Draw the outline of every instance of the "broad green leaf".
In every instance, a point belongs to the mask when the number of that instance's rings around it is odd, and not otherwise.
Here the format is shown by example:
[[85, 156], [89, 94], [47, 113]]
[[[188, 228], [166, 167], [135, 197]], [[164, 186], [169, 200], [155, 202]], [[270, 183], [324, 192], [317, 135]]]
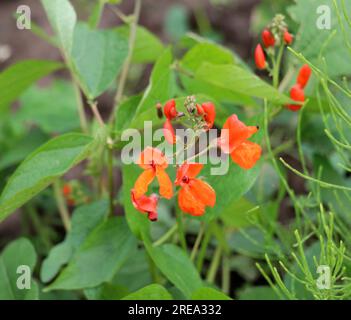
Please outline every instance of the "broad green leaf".
[[172, 297], [166, 289], [162, 286], [158, 284], [152, 284], [141, 289], [124, 297], [122, 300], [172, 300]]
[[76, 23], [77, 17], [74, 9], [69, 0], [42, 0], [42, 3], [48, 17], [50, 23], [53, 29], [59, 40], [61, 48], [63, 48], [66, 54], [69, 55], [72, 49], [73, 41], [73, 36], [74, 30]]
[[[195, 74], [204, 62], [215, 65], [232, 64], [237, 63], [232, 52], [225, 48], [216, 44], [208, 42], [200, 42], [187, 52], [180, 62], [182, 68], [191, 74]], [[205, 94], [210, 96], [219, 101], [230, 101], [242, 104], [244, 103], [248, 105], [255, 105], [254, 100], [246, 95], [235, 93], [227, 89], [221, 88], [202, 80], [196, 79], [180, 72], [180, 77], [183, 84], [189, 94]]]
[[[158, 38], [158, 37], [153, 34], [148, 30], [142, 26], [138, 26], [136, 34], [135, 46], [133, 52], [132, 61], [135, 63], [150, 63], [156, 61], [160, 55], [160, 53], [164, 51], [164, 47], [162, 43]], [[116, 28], [116, 32], [125, 38], [129, 38], [130, 27], [125, 25], [120, 27]]]
[[184, 68], [191, 71], [195, 71], [205, 62], [218, 65], [225, 64], [234, 64], [235, 60], [233, 54], [227, 49], [219, 45], [212, 43], [199, 43], [186, 53], [180, 62], [180, 65]]
[[55, 71], [63, 67], [63, 65], [57, 62], [53, 61], [29, 60], [24, 60], [12, 65], [0, 73], [0, 89], [1, 93], [0, 98], [0, 110], [15, 101], [17, 97], [35, 82], [40, 79], [44, 77], [50, 73]]
[[136, 95], [138, 96], [133, 96], [127, 99], [121, 103], [118, 107], [116, 111], [115, 118], [115, 126], [116, 136], [120, 136], [124, 130], [128, 128], [135, 114], [137, 107], [138, 106], [140, 102], [142, 97], [141, 95]]
[[223, 293], [215, 289], [208, 287], [204, 287], [199, 289], [192, 294], [192, 300], [232, 300], [232, 299]]
[[100, 286], [93, 288], [89, 288], [84, 290], [84, 293], [88, 300], [120, 300], [129, 294], [130, 292], [126, 287], [109, 283], [105, 283]]
[[26, 158], [11, 177], [8, 182], [0, 197], [0, 221], [4, 220], [11, 213], [48, 186], [58, 178], [64, 174], [89, 155], [95, 145], [95, 140], [91, 137], [80, 134], [73, 133], [60, 136], [51, 140], [39, 148]]
[[20, 276], [25, 274], [23, 271], [17, 272], [18, 267], [22, 266], [26, 266], [30, 268], [30, 272], [32, 273], [36, 264], [37, 258], [35, 250], [30, 241], [24, 238], [21, 238], [9, 244], [4, 250], [0, 258], [0, 300], [33, 300], [38, 299], [38, 295], [39, 291], [36, 282], [30, 279], [30, 289], [19, 290], [17, 286], [17, 281]]
[[13, 147], [9, 149], [4, 151], [0, 156], [0, 170], [2, 170], [19, 163], [32, 152], [39, 147], [48, 140], [48, 137], [39, 130], [35, 129], [29, 132], [24, 136], [22, 136], [15, 140], [13, 140]]
[[238, 93], [252, 97], [264, 99], [279, 104], [286, 104], [290, 103], [290, 99], [272, 86], [262, 80], [257, 76], [249, 71], [235, 65], [216, 65], [205, 63], [196, 71], [195, 78], [224, 89], [229, 90], [234, 93]]
[[178, 247], [172, 244], [167, 244], [157, 247], [153, 247], [151, 243], [144, 237], [144, 242], [147, 250], [150, 256], [156, 265], [169, 281], [175, 285], [178, 289], [182, 291], [187, 298], [190, 298], [194, 292], [203, 286], [200, 276], [190, 259], [184, 251]]
[[56, 81], [49, 87], [45, 88], [33, 87], [29, 89], [21, 96], [20, 100], [21, 108], [16, 114], [17, 121], [33, 123], [38, 125], [45, 133], [62, 133], [79, 128], [79, 117], [76, 104], [76, 98], [74, 90], [71, 84], [65, 81]]
[[74, 39], [71, 57], [72, 57], [73, 67], [83, 90], [89, 99], [94, 99], [106, 90], [116, 78], [128, 54], [128, 46], [127, 39], [114, 30], [91, 30], [88, 25], [83, 23], [76, 24], [74, 32]]
[[142, 128], [144, 125], [144, 121], [152, 121], [156, 124], [161, 122], [157, 117], [155, 105], [159, 102], [166, 101], [174, 97], [176, 86], [176, 81], [174, 72], [172, 68], [173, 56], [170, 48], [167, 48], [160, 56], [155, 65], [150, 78], [150, 82], [137, 108], [134, 118], [131, 123], [131, 128]]
[[81, 246], [68, 265], [46, 290], [70, 290], [95, 287], [105, 282], [109, 282], [126, 261], [131, 254], [136, 250], [136, 240], [130, 231], [125, 221], [122, 217], [112, 218], [101, 224], [90, 233]]
[[226, 208], [223, 211], [220, 215], [221, 219], [226, 226], [232, 228], [241, 228], [246, 227], [252, 225], [252, 221], [259, 213], [257, 206], [256, 206], [243, 197], [236, 201], [235, 201]]
[[136, 169], [134, 164], [129, 165], [123, 165], [122, 169], [123, 187], [123, 200], [126, 217], [129, 227], [136, 237], [140, 238], [144, 235], [149, 235], [149, 228], [150, 224], [147, 218], [147, 216], [137, 211], [134, 207], [131, 200], [131, 190], [133, 189], [135, 181], [136, 181], [140, 173]]
[[[251, 189], [257, 178], [261, 168], [262, 160], [258, 161], [252, 169], [248, 170], [243, 169], [233, 162], [229, 156], [221, 160], [220, 165], [223, 171], [222, 175], [215, 175], [214, 169], [218, 170], [219, 165], [213, 165], [209, 162], [204, 168], [201, 173], [201, 176], [204, 176], [206, 181], [213, 187], [216, 192], [216, 203], [213, 208], [207, 207], [206, 210], [206, 214], [200, 218], [208, 221], [220, 216], [225, 210], [230, 210], [230, 206], [237, 201]], [[259, 131], [250, 141], [260, 144], [262, 137], [262, 131]], [[243, 121], [249, 125], [249, 122], [253, 125], [260, 125], [260, 120], [249, 119], [250, 121]]]
[[109, 211], [108, 201], [102, 200], [78, 207], [73, 213], [71, 223], [71, 228], [64, 241], [52, 248], [48, 256], [43, 262], [41, 270], [41, 280], [44, 282], [49, 282], [55, 277], [63, 265], [67, 264], [73, 255], [79, 248], [84, 241], [97, 225], [101, 223], [106, 217]]
[[[341, 0], [327, 0], [323, 1], [315, 0], [306, 1], [302, 0], [296, 0], [296, 4], [289, 8], [289, 13], [299, 26], [299, 31], [293, 46], [297, 52], [302, 52], [305, 57], [312, 63], [326, 72], [330, 76], [335, 77], [339, 75], [346, 75], [351, 73], [350, 54], [349, 48], [347, 47], [343, 32], [339, 23], [337, 12], [334, 5], [334, 1], [338, 4], [341, 21], [346, 33], [345, 35], [347, 40], [350, 41], [351, 29], [346, 23], [342, 9]], [[325, 19], [330, 19], [330, 29], [320, 29], [317, 24], [325, 23]], [[351, 9], [351, 1], [344, 1], [345, 5], [346, 13], [350, 15]], [[318, 10], [322, 5], [330, 10], [330, 17], [325, 10], [318, 12]], [[323, 61], [320, 57], [324, 57]]]

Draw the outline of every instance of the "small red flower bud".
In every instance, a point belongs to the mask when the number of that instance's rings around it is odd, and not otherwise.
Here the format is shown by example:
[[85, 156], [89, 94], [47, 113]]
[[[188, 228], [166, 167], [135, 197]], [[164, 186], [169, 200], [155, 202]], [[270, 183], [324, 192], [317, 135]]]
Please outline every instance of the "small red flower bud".
[[262, 70], [266, 68], [266, 61], [265, 54], [261, 45], [259, 44], [258, 44], [255, 50], [255, 62], [258, 69]]
[[210, 102], [206, 102], [201, 105], [199, 104], [196, 105], [197, 111], [199, 116], [203, 117], [206, 123], [206, 129], [210, 129], [213, 127], [216, 115], [216, 111], [215, 106], [214, 104]]
[[308, 83], [309, 80], [312, 72], [311, 67], [310, 69], [309, 65], [305, 64], [300, 70], [298, 75], [297, 82], [301, 87], [301, 88], [305, 88]]
[[[305, 97], [304, 92], [300, 85], [298, 84], [297, 84], [293, 86], [290, 92], [290, 98], [295, 101], [299, 102], [303, 102], [305, 101]], [[292, 105], [286, 105], [288, 106], [286, 107], [292, 111], [297, 111], [301, 109], [302, 105], [296, 105], [290, 104]]]
[[275, 44], [275, 40], [274, 36], [268, 29], [264, 29], [262, 33], [262, 41], [263, 43], [266, 48], [271, 47], [273, 47]]
[[293, 37], [294, 38], [292, 34], [288, 32], [288, 31], [287, 29], [284, 33], [284, 43], [287, 45], [291, 45], [293, 41]]
[[72, 190], [70, 185], [69, 184], [65, 184], [62, 189], [62, 192], [65, 197], [67, 197], [71, 194]]
[[174, 99], [172, 99], [167, 102], [164, 107], [164, 113], [166, 117], [168, 120], [172, 120], [177, 117], [178, 113], [176, 109], [176, 103]]

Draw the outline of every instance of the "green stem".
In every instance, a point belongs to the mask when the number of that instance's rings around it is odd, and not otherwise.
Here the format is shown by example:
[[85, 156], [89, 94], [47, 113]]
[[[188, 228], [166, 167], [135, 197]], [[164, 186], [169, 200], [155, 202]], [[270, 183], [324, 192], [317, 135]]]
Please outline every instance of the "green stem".
[[176, 224], [171, 228], [161, 237], [156, 241], [154, 242], [153, 246], [159, 246], [166, 242], [178, 229], [178, 225]]
[[273, 78], [273, 86], [278, 89], [279, 85], [279, 81], [280, 69], [283, 55], [284, 51], [284, 46], [283, 43], [279, 49], [279, 51], [276, 62], [274, 63]]
[[182, 247], [185, 252], [187, 253], [187, 246], [185, 234], [183, 219], [183, 216], [180, 210], [175, 210], [178, 212], [176, 212], [178, 228], [179, 239]]
[[222, 291], [226, 294], [228, 295], [230, 290], [230, 261], [228, 256], [226, 255], [223, 256], [222, 267]]
[[88, 124], [86, 116], [84, 109], [84, 105], [79, 87], [73, 76], [72, 75], [73, 86], [75, 93], [76, 100], [78, 111], [80, 121], [80, 125], [83, 132], [84, 133], [88, 133]]
[[222, 248], [221, 246], [217, 246], [209, 269], [207, 274], [206, 281], [211, 284], [214, 283], [217, 272], [220, 264], [222, 253]]
[[191, 260], [194, 261], [201, 243], [201, 241], [203, 237], [205, 230], [205, 225], [206, 224], [202, 223], [196, 239], [191, 253]]
[[141, 6], [142, 4], [141, 0], [136, 0], [134, 10], [133, 17], [133, 21], [130, 28], [129, 45], [129, 50], [128, 55], [124, 64], [119, 81], [116, 94], [114, 103], [114, 107], [110, 116], [109, 122], [114, 126], [116, 111], [119, 105], [122, 98], [126, 83], [129, 70], [132, 60], [136, 39], [137, 28], [141, 10]]
[[70, 229], [70, 225], [71, 226], [69, 213], [66, 205], [65, 200], [61, 192], [61, 190], [59, 180], [56, 180], [53, 185], [54, 193], [59, 212], [65, 229], [67, 233]]
[[112, 148], [108, 147], [108, 171], [109, 189], [109, 194], [110, 212], [111, 217], [114, 213], [114, 186], [113, 167], [113, 152]]
[[207, 231], [204, 236], [201, 246], [198, 256], [196, 266], [199, 273], [201, 273], [203, 265], [206, 255], [208, 245], [209, 245], [212, 234], [212, 230], [211, 228], [207, 228]]

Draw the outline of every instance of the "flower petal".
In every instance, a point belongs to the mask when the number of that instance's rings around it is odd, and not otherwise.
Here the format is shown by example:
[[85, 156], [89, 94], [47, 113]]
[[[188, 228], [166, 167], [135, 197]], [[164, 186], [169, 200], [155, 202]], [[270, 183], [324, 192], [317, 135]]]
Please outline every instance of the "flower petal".
[[178, 185], [180, 185], [182, 181], [183, 177], [187, 177], [190, 179], [194, 178], [200, 173], [203, 168], [204, 165], [199, 163], [187, 163], [185, 162], [182, 166], [178, 168], [177, 173], [175, 184]]
[[254, 126], [247, 126], [242, 122], [238, 119], [237, 115], [234, 114], [228, 118], [225, 123], [222, 130], [220, 140], [219, 138], [218, 143], [224, 153], [231, 153], [236, 148], [258, 131], [258, 127]]
[[165, 198], [168, 199], [172, 198], [173, 194], [173, 186], [171, 181], [168, 175], [163, 169], [158, 169], [157, 167], [156, 172], [156, 176], [158, 180], [160, 188], [160, 195]]
[[135, 198], [135, 190], [132, 190], [131, 193], [132, 202], [136, 210], [140, 211], [139, 212], [148, 214], [148, 217], [150, 221], [156, 221], [158, 217], [157, 210], [158, 201], [158, 197], [154, 194], [149, 197], [148, 197], [144, 195], [139, 198]]
[[168, 164], [167, 158], [165, 156], [161, 151], [156, 148], [148, 147], [146, 147], [142, 153], [141, 151], [141, 153], [137, 162], [137, 163], [140, 167], [144, 169], [148, 169], [152, 168], [152, 164], [153, 165], [159, 166], [163, 168], [167, 168]]
[[216, 194], [214, 189], [207, 183], [206, 182], [199, 179], [194, 179], [189, 183], [190, 190], [193, 195], [198, 201], [202, 202], [205, 206], [209, 206], [212, 207], [215, 205], [216, 201]]
[[164, 124], [163, 131], [166, 141], [170, 144], [175, 144], [176, 142], [176, 138], [175, 131], [172, 125], [170, 120], [168, 119], [167, 118]]
[[155, 176], [155, 171], [152, 169], [148, 169], [141, 173], [141, 174], [136, 181], [134, 187], [134, 192], [135, 198], [139, 198], [147, 192], [149, 184], [152, 182]]
[[191, 188], [187, 185], [180, 189], [178, 197], [178, 202], [180, 209], [184, 212], [194, 216], [200, 216], [204, 214], [205, 212], [205, 206], [202, 202], [197, 200], [194, 196], [190, 189]]
[[236, 163], [241, 167], [245, 169], [251, 169], [261, 157], [262, 151], [261, 147], [257, 144], [250, 141], [245, 141], [237, 148], [231, 153], [231, 157], [234, 163], [235, 162]]

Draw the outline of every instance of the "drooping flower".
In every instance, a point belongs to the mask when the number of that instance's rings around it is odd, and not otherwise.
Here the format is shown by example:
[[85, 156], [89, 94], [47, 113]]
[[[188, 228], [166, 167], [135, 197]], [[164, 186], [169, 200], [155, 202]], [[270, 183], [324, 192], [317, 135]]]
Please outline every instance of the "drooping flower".
[[[304, 102], [305, 100], [304, 90], [302, 88], [300, 84], [297, 84], [293, 86], [290, 92], [290, 98], [295, 101], [300, 102]], [[301, 109], [302, 107], [302, 105], [296, 104], [290, 104], [286, 107], [292, 111], [297, 111]]]
[[206, 126], [205, 129], [208, 130], [212, 128], [213, 127], [216, 115], [216, 111], [215, 106], [212, 102], [206, 102], [201, 105], [199, 104], [196, 105], [198, 115], [203, 117], [204, 121], [206, 122]]
[[255, 61], [257, 68], [261, 70], [265, 69], [267, 65], [266, 60], [265, 54], [261, 45], [259, 44], [258, 44], [255, 50]]
[[218, 140], [218, 144], [224, 153], [231, 155], [232, 160], [242, 168], [247, 170], [252, 168], [260, 158], [262, 153], [262, 149], [259, 145], [248, 140], [248, 139], [260, 129], [256, 126], [247, 126], [242, 122], [238, 119], [237, 115], [234, 114], [227, 119], [224, 125], [221, 134], [221, 136]]
[[157, 210], [158, 200], [158, 196], [154, 194], [153, 193], [150, 197], [143, 195], [139, 198], [135, 197], [135, 191], [131, 189], [131, 196], [132, 202], [136, 210], [140, 211], [139, 212], [147, 214], [150, 221], [157, 221], [158, 217]]
[[164, 109], [164, 114], [166, 118], [166, 122], [164, 124], [163, 129], [165, 138], [168, 143], [172, 144], [176, 143], [176, 138], [175, 131], [172, 125], [171, 121], [179, 116], [181, 113], [177, 111], [176, 107], [176, 103], [174, 99], [171, 99], [165, 104]]
[[273, 47], [275, 44], [275, 38], [273, 34], [267, 29], [264, 29], [262, 33], [262, 41], [264, 45], [266, 48]]
[[290, 31], [286, 30], [284, 33], [284, 43], [287, 45], [291, 45], [293, 41], [293, 37], [294, 38], [292, 34], [288, 32]]
[[195, 163], [185, 163], [177, 169], [177, 174], [175, 184], [181, 187], [179, 192], [178, 199], [179, 206], [182, 211], [191, 215], [196, 216], [200, 216], [204, 214], [207, 206], [214, 207], [216, 200], [216, 194], [213, 188], [207, 183], [195, 177], [199, 174], [203, 167], [203, 164]]
[[137, 163], [144, 171], [138, 178], [135, 183], [134, 188], [134, 194], [136, 199], [138, 199], [146, 193], [149, 185], [154, 179], [156, 177], [159, 183], [160, 189], [160, 195], [166, 199], [170, 199], [173, 195], [173, 190], [172, 183], [168, 175], [165, 170], [168, 166], [168, 161], [164, 154], [160, 150], [151, 147], [147, 147], [140, 155], [139, 159]]
[[306, 64], [302, 66], [299, 72], [297, 80], [297, 84], [299, 84], [300, 85], [302, 89], [304, 89], [308, 83], [312, 72], [311, 67], [310, 69], [309, 65]]

